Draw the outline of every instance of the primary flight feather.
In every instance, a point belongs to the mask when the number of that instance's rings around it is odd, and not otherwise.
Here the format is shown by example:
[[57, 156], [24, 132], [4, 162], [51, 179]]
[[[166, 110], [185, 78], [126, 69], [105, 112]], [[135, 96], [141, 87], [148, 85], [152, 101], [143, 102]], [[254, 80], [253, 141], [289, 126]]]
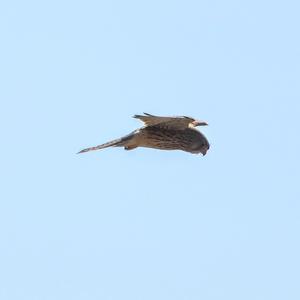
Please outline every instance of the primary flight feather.
[[120, 138], [97, 146], [84, 149], [79, 152], [80, 153], [97, 150], [113, 146], [114, 147], [124, 147], [125, 150], [131, 150], [140, 147], [144, 147], [165, 150], [180, 150], [196, 154], [201, 153], [205, 155], [210, 146], [208, 141], [204, 135], [194, 127], [207, 125], [206, 122], [196, 120], [190, 117], [183, 116], [177, 117], [167, 117], [155, 116], [150, 114], [144, 113], [144, 115], [134, 115], [134, 118], [140, 119], [144, 123], [144, 127], [140, 128], [125, 136]]

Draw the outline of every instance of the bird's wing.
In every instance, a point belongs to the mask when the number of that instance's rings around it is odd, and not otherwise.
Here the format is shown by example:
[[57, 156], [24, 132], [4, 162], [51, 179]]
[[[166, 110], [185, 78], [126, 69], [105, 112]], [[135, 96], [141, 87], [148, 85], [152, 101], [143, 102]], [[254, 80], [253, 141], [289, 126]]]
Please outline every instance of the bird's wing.
[[134, 118], [136, 118], [142, 121], [145, 125], [146, 126], [155, 126], [163, 128], [174, 129], [182, 129], [182, 130], [189, 127], [189, 123], [193, 120], [191, 118], [183, 116], [181, 117], [168, 117], [156, 116], [145, 113], [143, 114], [145, 115], [134, 115]]

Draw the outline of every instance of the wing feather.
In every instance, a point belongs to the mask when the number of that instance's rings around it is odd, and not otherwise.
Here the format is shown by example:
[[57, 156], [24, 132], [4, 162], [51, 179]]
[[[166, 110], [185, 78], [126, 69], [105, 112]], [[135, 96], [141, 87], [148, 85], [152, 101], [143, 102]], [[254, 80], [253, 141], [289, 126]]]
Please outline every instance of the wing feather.
[[174, 117], [170, 117], [156, 116], [146, 113], [143, 114], [145, 115], [134, 115], [134, 118], [136, 118], [140, 120], [144, 123], [145, 126], [154, 126], [162, 128], [175, 129], [183, 130], [189, 127], [189, 125], [194, 119], [188, 117], [182, 116]]

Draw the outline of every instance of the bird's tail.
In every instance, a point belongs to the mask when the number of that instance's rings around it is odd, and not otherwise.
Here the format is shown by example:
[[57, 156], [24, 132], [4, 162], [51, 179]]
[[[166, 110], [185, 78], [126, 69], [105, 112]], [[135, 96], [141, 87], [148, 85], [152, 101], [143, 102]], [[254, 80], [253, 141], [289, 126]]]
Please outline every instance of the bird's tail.
[[109, 147], [121, 147], [126, 145], [129, 140], [133, 137], [133, 134], [130, 134], [126, 136], [118, 139], [113, 140], [103, 144], [96, 146], [87, 148], [80, 151], [77, 154], [83, 153], [91, 151], [94, 151], [102, 149]]

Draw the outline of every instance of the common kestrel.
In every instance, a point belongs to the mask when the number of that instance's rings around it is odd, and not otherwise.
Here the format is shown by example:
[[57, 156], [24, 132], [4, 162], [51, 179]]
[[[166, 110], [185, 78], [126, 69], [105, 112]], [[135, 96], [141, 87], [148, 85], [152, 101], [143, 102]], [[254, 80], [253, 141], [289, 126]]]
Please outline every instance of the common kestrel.
[[113, 146], [116, 147], [124, 147], [125, 150], [131, 150], [140, 147], [144, 147], [165, 150], [180, 150], [196, 154], [201, 153], [205, 155], [210, 146], [208, 141], [204, 135], [194, 127], [199, 126], [209, 125], [205, 122], [196, 120], [190, 117], [183, 116], [177, 117], [166, 117], [156, 116], [145, 113], [142, 115], [134, 115], [134, 117], [140, 120], [144, 123], [144, 127], [140, 128], [125, 136], [120, 138], [97, 146], [84, 149], [79, 152], [80, 153], [97, 150]]

